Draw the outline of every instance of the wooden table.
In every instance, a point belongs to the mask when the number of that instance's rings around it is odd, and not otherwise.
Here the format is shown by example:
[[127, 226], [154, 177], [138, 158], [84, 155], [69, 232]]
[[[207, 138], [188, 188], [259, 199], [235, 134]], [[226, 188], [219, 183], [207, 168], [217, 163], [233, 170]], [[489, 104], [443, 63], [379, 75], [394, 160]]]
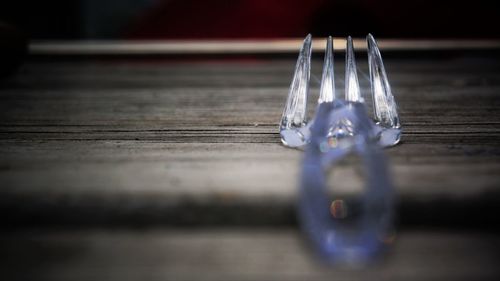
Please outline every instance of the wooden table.
[[[301, 152], [281, 146], [277, 128], [295, 62], [290, 55], [217, 56], [133, 55], [72, 55], [41, 54], [29, 57], [17, 75], [2, 80], [0, 86], [0, 215], [2, 219], [0, 273], [8, 280], [201, 280], [426, 280], [494, 280], [500, 277], [499, 261], [500, 239], [498, 234], [500, 199], [500, 49], [430, 50], [384, 52], [386, 68], [399, 106], [404, 132], [401, 144], [387, 151], [398, 196], [398, 236], [390, 254], [371, 267], [358, 269], [325, 266], [315, 259], [300, 236], [294, 212]], [[322, 60], [322, 52], [316, 52], [313, 59], [311, 109], [317, 97]], [[339, 167], [336, 174], [347, 187], [355, 180], [347, 164]], [[335, 61], [338, 88], [343, 88], [343, 54], [339, 52]], [[359, 53], [360, 79], [365, 94], [369, 86], [363, 75], [368, 73], [364, 57]]]

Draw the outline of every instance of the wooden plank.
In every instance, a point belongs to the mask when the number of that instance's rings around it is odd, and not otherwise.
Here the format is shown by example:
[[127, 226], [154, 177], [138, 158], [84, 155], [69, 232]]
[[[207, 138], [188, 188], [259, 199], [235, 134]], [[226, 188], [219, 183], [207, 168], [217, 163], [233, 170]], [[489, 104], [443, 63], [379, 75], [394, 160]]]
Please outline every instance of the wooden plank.
[[[141, 141], [45, 141], [3, 142], [0, 151], [3, 156], [0, 174], [3, 183], [1, 204], [4, 218], [13, 220], [13, 224], [48, 223], [63, 223], [77, 226], [81, 224], [105, 224], [114, 221], [118, 224], [170, 224], [174, 225], [197, 224], [290, 224], [295, 222], [294, 211], [301, 151], [287, 149], [276, 143], [173, 143]], [[387, 151], [391, 160], [391, 168], [400, 201], [400, 221], [404, 226], [423, 225], [450, 225], [460, 220], [459, 227], [466, 228], [473, 224], [483, 227], [492, 227], [499, 222], [495, 215], [499, 210], [498, 182], [500, 165], [498, 161], [499, 150], [493, 146], [481, 145], [442, 145], [407, 143]], [[334, 171], [335, 189], [345, 191], [357, 186], [362, 179], [360, 175], [353, 173], [354, 162], [341, 163]]]
[[306, 246], [296, 229], [260, 229], [234, 228], [230, 229], [197, 229], [193, 230], [165, 229], [128, 231], [124, 230], [95, 230], [74, 232], [68, 231], [38, 231], [2, 234], [0, 241], [2, 252], [0, 259], [0, 275], [9, 280], [127, 280], [338, 280], [497, 280], [500, 275], [498, 265], [499, 237], [495, 235], [423, 231], [404, 232], [400, 234], [391, 252], [382, 260], [368, 267], [330, 267], [319, 262]]
[[[175, 126], [184, 128], [194, 126], [276, 125], [280, 116], [294, 62], [286, 63], [264, 63], [257, 65], [194, 65], [160, 64], [155, 66], [113, 63], [76, 64], [29, 64], [19, 76], [5, 83], [1, 90], [0, 120], [3, 125], [73, 125], [100, 126], [109, 125], [122, 126], [131, 125], [143, 129], [161, 129]], [[433, 61], [418, 64], [411, 60], [405, 64], [398, 60], [389, 60], [386, 64], [392, 67], [393, 73], [390, 77], [399, 103], [403, 123], [408, 126], [434, 124], [442, 129], [449, 124], [464, 124], [472, 127], [479, 124], [499, 124], [499, 100], [496, 96], [500, 86], [497, 78], [500, 72], [499, 65], [491, 62], [482, 64], [483, 60], [445, 60], [432, 70]], [[311, 112], [315, 102], [311, 97]], [[365, 93], [368, 85], [363, 82]], [[415, 65], [413, 70], [407, 65]]]
[[[171, 224], [236, 224], [249, 215], [255, 224], [293, 224], [293, 209], [301, 152], [281, 147], [276, 125], [279, 120], [294, 62], [290, 60], [270, 60], [210, 62], [128, 61], [117, 60], [63, 61], [32, 61], [26, 64], [19, 74], [3, 82], [0, 88], [0, 157], [1, 207], [10, 215], [3, 215], [15, 222], [32, 223], [34, 214], [39, 222], [103, 223], [113, 221], [118, 223], [145, 222]], [[500, 136], [499, 60], [475, 54], [462, 57], [448, 57], [418, 60], [395, 58], [386, 60], [405, 131], [401, 145], [388, 150], [397, 191], [401, 196], [402, 222], [421, 225], [451, 224], [461, 217], [471, 218], [480, 214], [479, 222], [486, 224], [499, 222], [493, 215], [498, 209]], [[356, 182], [347, 163], [339, 168], [338, 175], [347, 189]], [[317, 92], [319, 72], [316, 68], [313, 77], [313, 91]], [[208, 210], [217, 214], [196, 217], [199, 210]], [[341, 81], [343, 67], [337, 66], [337, 79]], [[360, 77], [366, 77], [366, 65], [361, 65]], [[235, 213], [231, 218], [221, 215], [229, 210]], [[462, 211], [452, 212], [445, 210], [460, 210], [460, 206], [469, 206]], [[367, 92], [368, 84], [362, 80], [363, 89]], [[310, 98], [312, 112], [316, 100]], [[187, 216], [174, 216], [180, 212]], [[419, 212], [426, 213], [418, 219]]]

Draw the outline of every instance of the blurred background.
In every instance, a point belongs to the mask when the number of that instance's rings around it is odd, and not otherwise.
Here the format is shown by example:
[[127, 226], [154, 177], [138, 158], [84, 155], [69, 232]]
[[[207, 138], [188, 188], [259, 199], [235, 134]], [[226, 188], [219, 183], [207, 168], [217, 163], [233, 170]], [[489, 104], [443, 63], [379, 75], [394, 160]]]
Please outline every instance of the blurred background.
[[308, 1], [292, 0], [236, 0], [230, 1], [220, 0], [75, 0], [51, 0], [47, 1], [2, 1], [0, 12], [0, 20], [16, 26], [32, 39], [194, 39], [245, 38], [275, 38], [302, 37], [309, 32], [316, 36], [365, 36], [368, 30], [378, 37], [411, 38], [499, 38], [497, 19], [498, 10], [494, 1], [478, 0], [473, 2], [444, 0], [438, 1], [427, 0], [415, 1], [385, 0], [381, 1], [369, 0], [312, 0]]

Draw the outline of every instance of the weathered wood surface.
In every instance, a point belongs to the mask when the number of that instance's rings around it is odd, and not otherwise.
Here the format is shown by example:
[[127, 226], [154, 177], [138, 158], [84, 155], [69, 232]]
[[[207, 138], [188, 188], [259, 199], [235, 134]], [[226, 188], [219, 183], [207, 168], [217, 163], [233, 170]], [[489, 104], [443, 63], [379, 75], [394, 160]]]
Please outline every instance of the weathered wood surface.
[[[330, 280], [334, 278], [358, 280], [422, 279], [495, 280], [500, 274], [497, 268], [500, 188], [500, 57], [469, 53], [462, 56], [422, 58], [386, 58], [386, 66], [399, 105], [404, 132], [402, 144], [387, 150], [399, 199], [398, 212], [401, 231], [394, 250], [384, 263], [361, 271], [350, 271], [321, 267], [302, 246], [295, 229], [294, 205], [301, 152], [285, 148], [280, 144], [277, 127], [294, 64], [293, 59], [191, 62], [142, 60], [30, 60], [17, 75], [0, 83], [0, 216], [6, 227], [17, 226], [1, 235], [2, 259], [0, 269], [12, 280], [74, 280], [260, 280]], [[347, 162], [334, 171], [340, 188], [349, 188], [359, 181]], [[317, 97], [321, 62], [315, 60], [311, 106]], [[343, 78], [343, 67], [337, 65], [337, 81]], [[171, 228], [190, 225], [204, 228]], [[365, 91], [369, 85], [360, 75]], [[138, 225], [148, 230], [133, 230]], [[366, 65], [360, 69], [366, 75]]]
[[[73, 222], [131, 221], [171, 223], [175, 224], [213, 222], [236, 223], [249, 214], [255, 223], [293, 223], [293, 206], [301, 152], [284, 148], [280, 144], [277, 126], [294, 64], [293, 60], [272, 60], [205, 62], [176, 62], [120, 60], [64, 61], [33, 61], [26, 64], [18, 75], [2, 82], [0, 90], [0, 173], [2, 207], [9, 210], [9, 220], [24, 223], [37, 213], [37, 221]], [[492, 214], [500, 200], [500, 59], [493, 57], [468, 56], [421, 59], [386, 59], [386, 65], [400, 109], [404, 132], [402, 144], [387, 151], [398, 192], [401, 196], [401, 222], [430, 223], [429, 215], [439, 223], [450, 221], [448, 216], [478, 215], [487, 221], [499, 221]], [[199, 210], [226, 209], [238, 209], [234, 216], [198, 216]], [[311, 106], [315, 103], [321, 61], [314, 61]], [[342, 184], [349, 186], [353, 176], [347, 167], [340, 167], [337, 172]], [[431, 212], [424, 216], [412, 216], [409, 211], [414, 207]], [[337, 65], [338, 88], [342, 88], [343, 66]], [[176, 210], [183, 210], [186, 216], [174, 215]], [[362, 76], [367, 73], [366, 65], [361, 65]], [[368, 85], [366, 79], [361, 79], [366, 93]], [[446, 212], [442, 206], [459, 212]], [[80, 214], [92, 214], [93, 219]]]
[[500, 239], [495, 235], [432, 232], [420, 231], [401, 233], [391, 252], [383, 259], [365, 268], [328, 267], [314, 258], [296, 230], [286, 229], [261, 229], [231, 228], [206, 230], [169, 230], [161, 229], [146, 231], [65, 231], [25, 233], [13, 233], [1, 236], [0, 245], [3, 250], [0, 260], [0, 273], [5, 280], [76, 280], [177, 280], [301, 280], [482, 280], [497, 280], [500, 273], [498, 266]]

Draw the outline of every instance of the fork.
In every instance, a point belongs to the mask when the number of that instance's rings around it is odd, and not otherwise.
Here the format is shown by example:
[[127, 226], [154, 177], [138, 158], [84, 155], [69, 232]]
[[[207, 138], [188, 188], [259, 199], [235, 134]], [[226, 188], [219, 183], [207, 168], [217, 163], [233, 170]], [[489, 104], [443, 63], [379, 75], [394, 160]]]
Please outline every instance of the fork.
[[[299, 53], [293, 77], [284, 109], [280, 125], [280, 132], [282, 143], [289, 147], [302, 147], [310, 141], [310, 128], [315, 119], [308, 123], [307, 116], [307, 100], [309, 93], [309, 87], [311, 60], [312, 37], [310, 33], [305, 39]], [[374, 139], [383, 147], [395, 146], [400, 140], [402, 130], [396, 105], [377, 43], [372, 34], [366, 36], [371, 89], [371, 95], [373, 103], [373, 119], [375, 126]], [[352, 37], [348, 36], [346, 42], [345, 73], [345, 102], [365, 103], [358, 80]], [[333, 41], [331, 36], [327, 38], [318, 104], [339, 100], [336, 96], [334, 70]], [[349, 124], [336, 124], [336, 128], [331, 128], [330, 132], [341, 136], [349, 135]]]
[[[345, 77], [345, 99], [337, 98], [335, 86], [333, 48], [333, 41], [331, 37], [327, 38], [318, 105], [313, 120], [308, 122], [306, 117], [309, 88], [311, 48], [311, 36], [307, 35], [300, 52], [280, 128], [281, 137], [284, 144], [291, 147], [301, 147], [307, 144], [301, 166], [297, 213], [300, 226], [317, 252], [328, 262], [351, 264], [357, 266], [367, 263], [387, 250], [394, 239], [394, 215], [395, 196], [387, 162], [381, 147], [393, 146], [400, 140], [401, 128], [396, 106], [376, 42], [371, 34], [367, 36], [371, 88], [374, 110], [372, 118], [368, 116], [357, 74], [352, 38], [347, 37]], [[358, 178], [362, 180], [362, 191], [357, 194], [354, 189], [347, 193], [342, 193], [341, 184], [347, 178], [337, 175], [332, 182], [329, 178], [342, 164], [344, 168], [350, 166], [360, 171]], [[349, 155], [361, 161], [340, 164]]]

